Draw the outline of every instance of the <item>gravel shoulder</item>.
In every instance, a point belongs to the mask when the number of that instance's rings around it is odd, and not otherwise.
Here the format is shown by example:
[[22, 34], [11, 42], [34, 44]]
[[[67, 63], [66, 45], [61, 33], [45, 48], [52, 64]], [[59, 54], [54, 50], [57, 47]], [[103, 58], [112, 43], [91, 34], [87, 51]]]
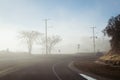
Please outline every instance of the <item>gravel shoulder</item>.
[[105, 78], [105, 80], [120, 80], [120, 67], [114, 67], [107, 65], [96, 63], [95, 62], [98, 58], [99, 57], [91, 56], [87, 56], [83, 57], [78, 58], [80, 59], [75, 60], [73, 64], [74, 66], [75, 67], [80, 71], [92, 76], [96, 77], [98, 80], [104, 80], [100, 78], [99, 76], [102, 76], [100, 77]]

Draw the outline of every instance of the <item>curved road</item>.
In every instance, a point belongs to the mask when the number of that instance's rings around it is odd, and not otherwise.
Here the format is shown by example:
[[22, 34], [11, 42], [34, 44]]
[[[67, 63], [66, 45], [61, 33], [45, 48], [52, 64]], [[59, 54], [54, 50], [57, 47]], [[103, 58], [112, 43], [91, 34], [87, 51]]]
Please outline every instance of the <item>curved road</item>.
[[8, 59], [3, 60], [2, 58], [0, 61], [0, 80], [87, 80], [85, 79], [81, 76], [75, 72], [68, 68], [68, 64], [72, 61], [74, 60], [75, 55], [45, 55], [47, 56], [43, 55], [34, 55], [36, 56], [32, 55], [34, 56], [25, 56], [20, 58], [20, 57], [18, 58], [16, 57]]

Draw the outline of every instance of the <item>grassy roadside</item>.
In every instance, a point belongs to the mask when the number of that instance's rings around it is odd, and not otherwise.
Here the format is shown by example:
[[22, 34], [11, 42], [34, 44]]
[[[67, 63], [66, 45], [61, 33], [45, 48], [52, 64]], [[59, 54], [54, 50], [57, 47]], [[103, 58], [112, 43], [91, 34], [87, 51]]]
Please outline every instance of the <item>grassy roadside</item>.
[[107, 65], [99, 64], [95, 63], [96, 59], [95, 57], [92, 57], [88, 56], [90, 57], [81, 58], [78, 60], [74, 62], [75, 67], [76, 67], [81, 70], [85, 72], [94, 74], [99, 75], [99, 76], [108, 78], [114, 80], [120, 80], [120, 67], [114, 67]]

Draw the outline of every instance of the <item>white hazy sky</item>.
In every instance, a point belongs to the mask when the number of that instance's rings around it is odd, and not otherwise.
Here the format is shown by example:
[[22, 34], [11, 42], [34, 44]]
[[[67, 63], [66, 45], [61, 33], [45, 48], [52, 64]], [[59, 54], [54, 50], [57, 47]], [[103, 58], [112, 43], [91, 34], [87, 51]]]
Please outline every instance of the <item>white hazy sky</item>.
[[[21, 43], [20, 42], [17, 38], [18, 32], [24, 30], [35, 30], [44, 33], [45, 30], [44, 23], [43, 19], [47, 18], [51, 19], [48, 22], [48, 34], [53, 35], [59, 35], [64, 40], [58, 44], [54, 50], [56, 53], [57, 49], [61, 49], [61, 53], [62, 52], [72, 53], [77, 51], [77, 44], [81, 44], [81, 51], [92, 51], [92, 39], [90, 39], [90, 38], [92, 34], [92, 29], [89, 27], [96, 27], [95, 32], [96, 30], [96, 36], [98, 36], [97, 42], [97, 50], [104, 50], [101, 47], [103, 34], [101, 32], [105, 27], [107, 24], [108, 19], [112, 16], [115, 16], [119, 14], [120, 10], [120, 0], [0, 0], [0, 50], [4, 50], [8, 48], [13, 51], [27, 51], [27, 49], [25, 45]], [[34, 46], [36, 47], [32, 50], [35, 52], [41, 52], [41, 50], [39, 46]], [[106, 42], [104, 42], [107, 46], [109, 45], [105, 39]]]

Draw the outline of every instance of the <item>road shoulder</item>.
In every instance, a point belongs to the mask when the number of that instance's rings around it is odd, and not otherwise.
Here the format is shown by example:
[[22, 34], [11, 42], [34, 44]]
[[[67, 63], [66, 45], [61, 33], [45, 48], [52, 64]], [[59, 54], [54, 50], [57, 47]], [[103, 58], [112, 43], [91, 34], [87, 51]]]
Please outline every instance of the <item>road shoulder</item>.
[[92, 73], [86, 72], [83, 71], [78, 69], [78, 68], [74, 66], [74, 61], [73, 61], [69, 63], [68, 67], [73, 71], [79, 74], [84, 74], [88, 76], [90, 76], [96, 79], [97, 80], [109, 80], [111, 79], [103, 78], [101, 77]]

